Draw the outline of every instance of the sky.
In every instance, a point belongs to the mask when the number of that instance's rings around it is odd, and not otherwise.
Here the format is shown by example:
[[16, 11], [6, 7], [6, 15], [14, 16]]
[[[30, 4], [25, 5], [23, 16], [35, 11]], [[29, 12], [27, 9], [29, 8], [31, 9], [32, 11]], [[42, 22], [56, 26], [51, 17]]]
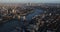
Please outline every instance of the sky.
[[60, 3], [60, 0], [0, 0], [0, 3]]

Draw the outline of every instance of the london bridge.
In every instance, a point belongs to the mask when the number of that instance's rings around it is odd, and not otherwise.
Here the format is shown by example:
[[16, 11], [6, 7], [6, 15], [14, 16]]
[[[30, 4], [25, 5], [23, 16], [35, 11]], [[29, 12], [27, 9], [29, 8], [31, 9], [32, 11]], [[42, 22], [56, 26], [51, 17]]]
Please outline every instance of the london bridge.
[[12, 6], [7, 5], [3, 6], [5, 5], [1, 5], [0, 8], [0, 32], [46, 32], [46, 31], [59, 32], [60, 30], [59, 26], [60, 28], [60, 5], [54, 5], [50, 4], [50, 5], [45, 4], [41, 4], [39, 5], [27, 5], [23, 6], [25, 5], [20, 6], [18, 5], [16, 6], [12, 5], [14, 6], [10, 5]]

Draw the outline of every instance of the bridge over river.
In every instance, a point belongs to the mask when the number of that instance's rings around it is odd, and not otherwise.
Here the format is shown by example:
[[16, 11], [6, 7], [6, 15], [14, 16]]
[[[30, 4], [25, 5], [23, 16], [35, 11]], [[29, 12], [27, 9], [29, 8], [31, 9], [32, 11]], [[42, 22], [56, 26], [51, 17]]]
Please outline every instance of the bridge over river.
[[[20, 20], [20, 24], [19, 25], [18, 19], [13, 19], [8, 21], [8, 22], [1, 25], [0, 26], [0, 32], [16, 32], [16, 27], [20, 27], [19, 28], [24, 26], [22, 17]], [[36, 9], [38, 8], [34, 9], [34, 12], [27, 15], [26, 14], [26, 18], [27, 24], [29, 24], [29, 20], [30, 22], [34, 16], [39, 15], [45, 12], [41, 9]], [[17, 31], [20, 32], [20, 30]]]

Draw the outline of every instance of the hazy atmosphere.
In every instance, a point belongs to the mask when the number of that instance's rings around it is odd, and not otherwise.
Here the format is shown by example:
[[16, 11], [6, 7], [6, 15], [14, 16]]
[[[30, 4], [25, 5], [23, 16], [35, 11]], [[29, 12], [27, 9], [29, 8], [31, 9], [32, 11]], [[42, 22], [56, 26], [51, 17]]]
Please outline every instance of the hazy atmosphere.
[[60, 0], [0, 0], [0, 32], [60, 32]]
[[60, 3], [60, 0], [0, 0], [0, 3]]

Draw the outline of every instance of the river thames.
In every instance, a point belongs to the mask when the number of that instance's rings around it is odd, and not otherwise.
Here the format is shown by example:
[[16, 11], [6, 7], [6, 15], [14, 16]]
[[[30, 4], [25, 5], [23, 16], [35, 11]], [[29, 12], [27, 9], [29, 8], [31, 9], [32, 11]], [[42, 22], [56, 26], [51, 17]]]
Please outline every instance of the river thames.
[[[13, 19], [11, 20], [10, 20], [6, 23], [2, 24], [2, 26], [0, 26], [0, 31], [3, 32], [17, 32], [15, 31], [17, 26], [18, 27], [19, 27], [18, 20], [19, 19]], [[42, 14], [43, 12], [43, 10], [41, 9], [34, 9], [34, 12], [27, 15], [26, 16], [27, 21], [28, 25], [30, 23], [28, 22], [32, 20], [32, 16], [33, 17], [36, 15]], [[20, 21], [20, 25], [23, 26], [24, 24], [23, 23], [23, 19], [21, 17]]]

